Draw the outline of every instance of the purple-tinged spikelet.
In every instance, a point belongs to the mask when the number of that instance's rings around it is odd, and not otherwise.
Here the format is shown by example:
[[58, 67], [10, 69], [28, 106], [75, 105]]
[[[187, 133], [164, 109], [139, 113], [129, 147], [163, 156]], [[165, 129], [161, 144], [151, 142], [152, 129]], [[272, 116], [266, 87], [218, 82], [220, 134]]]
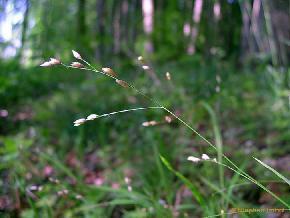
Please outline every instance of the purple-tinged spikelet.
[[117, 73], [112, 70], [111, 68], [105, 67], [106, 68], [102, 68], [102, 71], [108, 75], [115, 77], [117, 77]]
[[125, 88], [128, 88], [129, 87], [128, 83], [122, 80], [116, 79], [116, 83], [117, 83], [121, 86]]
[[82, 60], [82, 59], [81, 55], [77, 52], [73, 50], [72, 49], [73, 56], [77, 59]]
[[50, 58], [50, 61], [47, 61], [41, 64], [40, 66], [43, 67], [49, 67], [57, 65], [60, 65], [61, 63], [61, 61], [57, 59], [53, 58]]
[[72, 62], [71, 65], [72, 67], [79, 68], [84, 68], [84, 65], [78, 62]]

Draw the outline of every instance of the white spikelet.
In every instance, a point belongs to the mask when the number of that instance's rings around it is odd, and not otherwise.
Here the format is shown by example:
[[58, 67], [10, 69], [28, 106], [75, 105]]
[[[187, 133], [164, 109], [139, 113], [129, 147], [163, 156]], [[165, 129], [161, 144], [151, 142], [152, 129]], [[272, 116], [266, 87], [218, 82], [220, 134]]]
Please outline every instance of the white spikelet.
[[200, 158], [195, 157], [191, 156], [190, 156], [186, 159], [188, 160], [196, 163], [200, 161]]
[[206, 154], [202, 154], [202, 157], [200, 157], [204, 160], [209, 160], [211, 158]]

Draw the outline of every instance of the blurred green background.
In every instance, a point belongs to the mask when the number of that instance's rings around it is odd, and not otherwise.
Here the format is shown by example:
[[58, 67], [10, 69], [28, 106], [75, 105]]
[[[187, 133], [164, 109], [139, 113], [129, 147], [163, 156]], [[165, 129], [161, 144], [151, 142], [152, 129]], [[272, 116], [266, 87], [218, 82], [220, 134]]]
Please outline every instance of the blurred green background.
[[[175, 113], [211, 142], [222, 147], [224, 153], [243, 170], [255, 178], [286, 202], [290, 202], [289, 186], [251, 157], [257, 157], [289, 179], [290, 145], [290, 95], [289, 66], [290, 48], [289, 1], [278, 0], [77, 0], [0, 0], [0, 217], [135, 217], [204, 217], [233, 212], [233, 208], [283, 208], [282, 204], [266, 192], [226, 168], [222, 171], [216, 164], [208, 162], [194, 163], [187, 161], [188, 156], [200, 157], [204, 152], [212, 158], [217, 157], [217, 152], [175, 118], [169, 124], [164, 118], [169, 114], [159, 109], [154, 109], [118, 114], [88, 122], [78, 127], [73, 126], [74, 121], [93, 113], [102, 114], [131, 108], [156, 106], [135, 92], [121, 87], [108, 78], [96, 73], [75, 69], [67, 69], [61, 66], [41, 69], [40, 64], [52, 57], [57, 58], [68, 65], [75, 60], [70, 50], [76, 50], [89, 62], [97, 68], [110, 67], [123, 79], [131, 83], [145, 94], [152, 97]], [[185, 176], [207, 202], [201, 206], [185, 183], [162, 162], [159, 155], [163, 156], [177, 172]], [[287, 213], [240, 213], [234, 217], [287, 217]], [[154, 120], [158, 125], [145, 127], [142, 123]], [[144, 64], [136, 59], [143, 55]], [[171, 80], [166, 79], [166, 72], [170, 72]], [[150, 70], [143, 70], [143, 65], [149, 66]]]

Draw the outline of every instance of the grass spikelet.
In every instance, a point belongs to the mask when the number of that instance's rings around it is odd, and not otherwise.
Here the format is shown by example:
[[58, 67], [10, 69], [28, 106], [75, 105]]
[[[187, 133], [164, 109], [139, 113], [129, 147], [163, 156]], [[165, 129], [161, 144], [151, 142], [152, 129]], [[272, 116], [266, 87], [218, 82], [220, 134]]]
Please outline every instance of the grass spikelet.
[[[222, 167], [226, 167], [242, 177], [250, 181], [271, 195], [281, 203], [288, 208], [290, 208], [289, 204], [282, 199], [247, 173], [239, 167], [226, 156], [222, 151], [222, 145], [220, 139], [215, 141], [217, 141], [217, 145], [215, 145], [202, 135], [196, 130], [181, 118], [180, 118], [178, 114], [173, 112], [153, 98], [152, 98], [125, 81], [117, 79], [115, 77], [97, 69], [88, 62], [81, 57], [79, 53], [72, 51], [75, 58], [79, 59], [86, 64], [86, 68], [82, 69], [83, 70], [90, 71], [102, 74], [115, 80], [115, 82], [125, 88], [130, 88], [134, 90], [140, 95], [144, 97], [149, 101], [157, 107], [140, 108], [130, 109], [119, 111], [114, 112], [106, 114], [100, 115], [97, 118], [109, 116], [110, 115], [132, 111], [142, 110], [150, 108], [158, 108], [163, 110], [171, 116], [190, 130], [194, 133], [200, 138], [208, 145], [212, 148], [218, 151], [218, 158], [211, 159], [204, 153], [201, 158], [190, 156], [186, 159], [193, 162], [197, 163], [203, 160], [208, 160], [214, 162]], [[160, 156], [161, 160], [164, 165], [187, 185], [190, 189], [194, 195], [196, 199], [203, 208], [206, 208], [203, 198], [199, 193], [197, 188], [187, 179], [181, 174], [177, 171], [173, 169], [169, 162], [161, 155]], [[74, 126], [78, 126], [93, 118], [89, 116], [87, 119], [83, 118], [79, 119], [74, 122]], [[144, 126], [153, 126], [159, 124], [155, 121], [148, 121], [141, 124]], [[41, 66], [52, 66], [54, 63], [50, 61], [42, 64]], [[142, 68], [149, 71], [150, 67], [142, 62]], [[73, 67], [60, 63], [67, 68], [73, 68]], [[223, 158], [230, 165], [224, 164]], [[267, 168], [274, 172], [276, 172], [268, 166]], [[140, 62], [142, 59], [137, 58]], [[220, 175], [224, 175], [221, 172]], [[150, 73], [150, 71], [147, 72]]]
[[61, 61], [55, 58], [50, 58], [50, 62], [54, 65], [58, 65], [61, 64]]
[[49, 62], [45, 62], [40, 65], [42, 67], [48, 67], [52, 66], [51, 62], [47, 61]]
[[78, 62], [72, 62], [71, 65], [72, 67], [79, 68], [84, 68], [84, 65]]
[[61, 63], [61, 61], [57, 59], [53, 58], [50, 58], [50, 60], [45, 62], [40, 65], [42, 67], [49, 67], [57, 65], [60, 65]]
[[156, 121], [145, 121], [147, 122], [143, 122], [142, 125], [142, 126], [146, 127], [153, 126], [157, 125], [159, 123]]
[[190, 155], [187, 159], [188, 161], [192, 161], [192, 162], [196, 163], [200, 161], [200, 158], [195, 157], [191, 156]]
[[200, 157], [204, 160], [209, 160], [211, 158], [206, 154], [202, 154], [202, 157]]
[[171, 123], [172, 121], [172, 117], [168, 116], [165, 116], [164, 118], [167, 123]]
[[112, 70], [111, 68], [106, 67], [101, 69], [103, 70], [102, 71], [108, 75], [112, 76], [113, 77], [117, 77], [117, 73]]
[[99, 116], [95, 114], [93, 114], [89, 115], [86, 119], [88, 121], [89, 120], [93, 120], [97, 118]]
[[166, 72], [166, 78], [167, 80], [171, 80], [171, 74], [168, 72]]
[[62, 190], [61, 190], [57, 192], [58, 197], [59, 196], [63, 196], [68, 194], [70, 192], [66, 189]]
[[76, 197], [75, 198], [79, 200], [83, 199], [83, 196], [79, 194], [78, 194], [74, 196]]
[[141, 67], [145, 70], [149, 70], [150, 68], [148, 65], [144, 65]]
[[77, 59], [82, 60], [82, 59], [81, 55], [77, 52], [73, 50], [72, 49], [73, 56]]
[[121, 86], [125, 88], [128, 88], [129, 87], [128, 83], [122, 80], [117, 79], [115, 80], [116, 82], [117, 83]]
[[78, 126], [86, 122], [86, 119], [84, 118], [80, 118], [82, 119], [79, 119], [75, 121], [74, 122], [74, 126]]

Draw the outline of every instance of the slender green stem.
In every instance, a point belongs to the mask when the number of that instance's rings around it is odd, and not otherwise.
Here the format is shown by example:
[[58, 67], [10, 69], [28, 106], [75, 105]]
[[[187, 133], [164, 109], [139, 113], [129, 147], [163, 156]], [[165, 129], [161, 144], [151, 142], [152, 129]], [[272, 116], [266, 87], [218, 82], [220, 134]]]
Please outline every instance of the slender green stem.
[[[243, 171], [237, 166], [227, 157], [223, 154], [222, 155], [223, 157], [234, 166], [237, 170], [234, 169], [225, 164], [221, 163], [219, 163], [219, 164], [232, 170], [241, 176], [247, 179], [255, 184], [270, 194], [278, 200], [283, 204], [289, 208], [290, 208], [290, 205], [289, 205], [275, 194], [269, 190], [252, 177], [245, 172]], [[191, 130], [195, 133], [212, 147], [216, 150], [217, 150], [216, 146], [215, 146], [189, 125], [184, 121], [169, 110], [167, 108], [163, 107], [163, 109], [169, 113], [177, 119]]]
[[[139, 90], [129, 83], [127, 83], [130, 88], [134, 90], [139, 94], [144, 97], [151, 102], [158, 106], [158, 108], [162, 109], [170, 114], [189, 129], [197, 135], [209, 145], [217, 151], [217, 147], [204, 137], [197, 131], [187, 123], [178, 116], [161, 104], [157, 101], [155, 99], [151, 98]], [[235, 169], [232, 168], [227, 165], [222, 163], [223, 166], [228, 168], [232, 170], [238, 174], [239, 175], [247, 179], [263, 189], [264, 190], [270, 194], [278, 200], [283, 204], [289, 208], [290, 208], [290, 206], [276, 195], [245, 172], [243, 171], [234, 163], [226, 156], [222, 153], [222, 157], [230, 163]], [[119, 78], [117, 78], [111, 75], [105, 73], [101, 71], [99, 71], [86, 61], [82, 59], [83, 62], [87, 64], [90, 68], [91, 69], [85, 68], [82, 69], [85, 70], [94, 72], [99, 73], [100, 73], [111, 78], [115, 80]], [[70, 67], [63, 64], [62, 63], [63, 66], [68, 67]], [[75, 67], [71, 67], [69, 68], [73, 68]], [[126, 112], [128, 111], [123, 111]]]
[[[238, 184], [228, 186], [227, 188], [236, 188], [242, 186], [253, 185], [253, 183], [251, 182], [246, 182], [242, 183], [236, 183]], [[285, 182], [277, 180], [261, 180], [258, 182], [263, 183], [274, 183], [285, 184]], [[219, 190], [219, 192], [223, 192], [226, 191], [226, 188], [225, 188], [221, 190]], [[213, 194], [219, 193], [217, 192]]]
[[270, 194], [282, 203], [289, 208], [290, 208], [290, 205], [285, 202], [285, 201], [280, 198], [274, 193], [268, 189], [263, 185], [251, 177], [246, 174], [238, 172], [238, 171], [227, 165], [219, 162], [217, 161], [212, 161], [210, 162], [216, 163], [229, 169], [243, 177], [252, 182]]
[[106, 113], [101, 115], [98, 115], [96, 119], [108, 116], [117, 114], [122, 113], [124, 113], [134, 111], [142, 110], [155, 109], [163, 109], [160, 107], [142, 107], [138, 108], [126, 109], [125, 110], [115, 111], [110, 113]]

